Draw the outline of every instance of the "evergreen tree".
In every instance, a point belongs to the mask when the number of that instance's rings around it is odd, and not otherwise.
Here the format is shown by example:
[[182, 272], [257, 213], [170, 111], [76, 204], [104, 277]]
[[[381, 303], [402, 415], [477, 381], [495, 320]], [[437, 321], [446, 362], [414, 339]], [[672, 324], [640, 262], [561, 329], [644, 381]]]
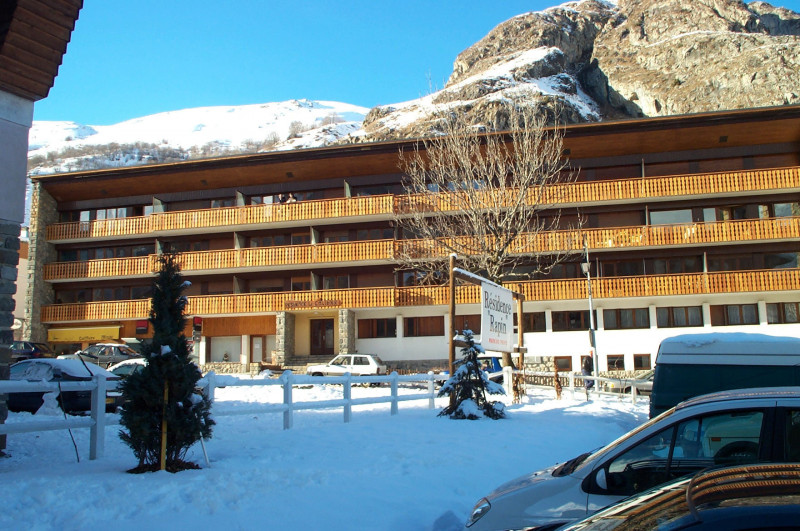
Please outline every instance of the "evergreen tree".
[[[159, 258], [159, 270], [153, 284], [152, 303], [149, 319], [154, 331], [152, 342], [142, 350], [147, 363], [143, 370], [130, 375], [121, 385], [125, 403], [122, 409], [120, 437], [133, 451], [140, 464], [130, 472], [160, 470], [162, 421], [165, 417], [167, 423], [166, 470], [173, 472], [189, 468], [199, 468], [196, 464], [184, 461], [187, 450], [202, 438], [210, 439], [214, 422], [210, 417], [210, 400], [195, 392], [196, 385], [201, 376], [199, 368], [191, 361], [187, 339], [183, 333], [186, 322], [184, 314], [188, 300], [182, 294], [188, 284], [184, 282], [174, 255], [168, 252]], [[165, 403], [165, 388], [168, 397]]]
[[475, 344], [472, 330], [465, 330], [461, 333], [467, 345], [462, 348], [462, 359], [456, 361], [454, 373], [445, 383], [439, 391], [438, 396], [455, 396], [455, 400], [440, 412], [439, 416], [448, 416], [453, 419], [468, 419], [473, 420], [484, 416], [494, 419], [505, 418], [504, 403], [496, 401], [489, 402], [486, 397], [486, 393], [493, 394], [506, 394], [502, 386], [490, 380], [485, 372], [481, 368], [478, 361], [478, 355], [484, 352], [482, 346]]

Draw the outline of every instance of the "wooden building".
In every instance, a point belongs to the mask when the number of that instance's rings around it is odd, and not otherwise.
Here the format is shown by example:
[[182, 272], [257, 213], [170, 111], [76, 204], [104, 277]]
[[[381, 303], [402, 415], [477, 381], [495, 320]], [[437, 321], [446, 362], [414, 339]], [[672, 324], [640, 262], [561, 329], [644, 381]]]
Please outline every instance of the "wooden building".
[[[391, 222], [403, 202], [398, 152], [413, 142], [380, 142], [35, 177], [31, 228], [29, 329], [33, 339], [47, 341], [64, 350], [103, 340], [137, 341], [148, 338], [148, 296], [158, 253], [168, 249], [179, 252], [179, 262], [188, 281], [190, 327], [200, 364], [229, 362], [238, 370], [265, 363], [293, 367], [351, 351], [379, 354], [390, 367], [422, 370], [447, 365], [449, 323], [447, 286], [417, 286], [394, 268], [400, 239]], [[681, 333], [752, 331], [773, 335], [800, 334], [800, 107], [781, 107], [568, 126], [564, 149], [579, 175], [558, 206], [567, 217], [579, 211], [586, 220], [581, 236], [588, 244], [600, 371], [635, 371], [651, 368], [660, 339]], [[545, 278], [513, 284], [515, 290], [524, 293], [524, 341], [529, 362], [579, 371], [580, 356], [589, 354], [587, 280], [578, 265], [585, 257], [579, 253]], [[457, 329], [479, 314], [477, 290], [462, 286], [457, 309]], [[561, 233], [536, 242], [538, 247], [557, 246]], [[292, 193], [299, 201], [280, 203], [280, 196]]]

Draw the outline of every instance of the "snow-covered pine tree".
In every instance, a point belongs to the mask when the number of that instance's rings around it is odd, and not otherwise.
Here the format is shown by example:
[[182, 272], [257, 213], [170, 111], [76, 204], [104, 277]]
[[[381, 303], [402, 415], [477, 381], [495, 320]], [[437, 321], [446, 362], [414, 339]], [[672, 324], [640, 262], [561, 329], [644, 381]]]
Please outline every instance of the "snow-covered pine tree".
[[467, 419], [474, 420], [484, 416], [494, 419], [505, 418], [505, 407], [503, 403], [498, 401], [488, 401], [485, 394], [506, 394], [502, 386], [490, 380], [485, 372], [481, 368], [478, 361], [478, 355], [484, 352], [481, 345], [475, 344], [472, 330], [463, 330], [462, 335], [467, 345], [461, 349], [462, 359], [456, 361], [454, 372], [439, 391], [438, 397], [454, 395], [456, 400], [439, 412], [439, 416], [448, 416], [453, 419]]
[[[131, 375], [123, 382], [121, 387], [125, 401], [121, 414], [121, 424], [124, 429], [119, 432], [121, 438], [133, 451], [140, 464], [129, 472], [146, 472], [160, 469], [162, 417], [167, 420], [167, 438], [165, 467], [170, 473], [199, 466], [184, 460], [187, 450], [202, 438], [210, 439], [214, 422], [210, 417], [210, 400], [194, 392], [201, 375], [200, 370], [191, 360], [187, 339], [183, 333], [186, 321], [184, 314], [188, 300], [182, 294], [188, 284], [183, 281], [174, 254], [168, 253], [159, 257], [159, 270], [153, 283], [152, 302], [149, 320], [154, 330], [153, 341], [142, 350], [148, 363], [142, 370]], [[166, 405], [164, 399], [166, 387], [167, 391]]]

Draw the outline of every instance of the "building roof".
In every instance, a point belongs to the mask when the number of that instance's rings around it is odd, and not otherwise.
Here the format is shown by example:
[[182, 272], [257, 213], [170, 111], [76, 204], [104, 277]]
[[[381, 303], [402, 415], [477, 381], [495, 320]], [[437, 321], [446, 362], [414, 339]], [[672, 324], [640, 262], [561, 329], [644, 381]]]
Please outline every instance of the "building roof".
[[[222, 157], [190, 161], [68, 173], [31, 177], [42, 184], [58, 202], [198, 190], [248, 186], [269, 183], [287, 183], [310, 180], [346, 178], [401, 172], [398, 153], [415, 149], [417, 140], [352, 144], [329, 147]], [[761, 145], [788, 144], [800, 146], [800, 106], [776, 107], [572, 125], [567, 127], [564, 142], [565, 151], [573, 162], [604, 157], [644, 156], [656, 153]]]
[[0, 4], [0, 90], [7, 92], [28, 100], [37, 101], [46, 97], [52, 87], [84, 0], [3, 0]]

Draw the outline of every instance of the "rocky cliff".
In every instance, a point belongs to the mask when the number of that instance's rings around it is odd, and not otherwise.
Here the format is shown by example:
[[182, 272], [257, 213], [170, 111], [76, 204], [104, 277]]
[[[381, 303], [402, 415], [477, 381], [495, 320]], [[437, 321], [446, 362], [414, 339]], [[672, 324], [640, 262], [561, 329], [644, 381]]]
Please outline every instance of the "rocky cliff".
[[616, 4], [599, 0], [585, 0], [511, 18], [455, 58], [453, 73], [443, 89], [419, 100], [372, 109], [363, 122], [367, 140], [424, 136], [436, 127], [431, 117], [438, 110], [459, 108], [476, 124], [485, 124], [492, 118], [498, 99], [535, 95], [542, 99], [548, 112], [558, 106], [563, 120], [573, 123], [631, 116], [651, 116], [800, 103], [800, 14], [762, 2], [745, 3], [734, 0], [621, 0]]

